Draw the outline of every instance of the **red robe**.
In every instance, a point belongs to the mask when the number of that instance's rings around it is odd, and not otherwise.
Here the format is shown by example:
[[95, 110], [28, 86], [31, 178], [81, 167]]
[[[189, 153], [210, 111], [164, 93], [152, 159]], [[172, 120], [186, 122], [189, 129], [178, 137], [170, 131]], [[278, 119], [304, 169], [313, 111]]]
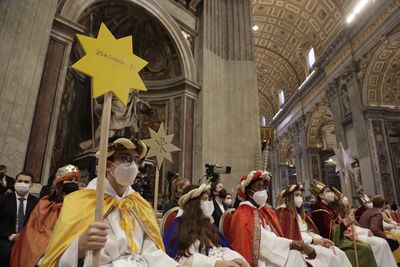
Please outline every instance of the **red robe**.
[[[292, 216], [292, 213], [286, 208], [281, 207], [276, 210], [276, 213], [279, 220], [282, 226], [283, 232], [283, 236], [289, 239], [296, 240], [302, 240], [301, 232], [300, 231], [298, 221], [298, 217], [296, 216]], [[306, 215], [305, 220], [309, 228], [311, 228], [315, 233], [319, 234], [319, 232], [317, 228], [309, 215], [306, 212]]]
[[333, 236], [333, 227], [336, 223], [337, 217], [336, 213], [328, 206], [321, 202], [319, 202], [314, 205], [312, 212], [312, 219], [314, 222], [319, 231], [321, 236], [332, 240]]
[[365, 206], [362, 206], [360, 207], [356, 210], [354, 215], [355, 215], [356, 220], [359, 221], [359, 219], [360, 219], [362, 215], [367, 209]]
[[267, 218], [267, 223], [272, 229], [277, 236], [282, 237], [284, 236], [284, 234], [282, 230], [281, 224], [276, 213], [272, 208], [265, 206], [263, 206], [260, 210]]
[[282, 231], [275, 213], [272, 209], [266, 207], [259, 210], [257, 208], [244, 204], [237, 208], [232, 218], [230, 228], [227, 236], [233, 248], [243, 256], [250, 265], [256, 267], [258, 263], [260, 251], [261, 233], [261, 223], [268, 225], [274, 230], [275, 230], [277, 235], [282, 234]]
[[19, 236], [12, 249], [10, 263], [10, 267], [34, 267], [41, 257], [43, 256], [53, 230], [58, 218], [63, 203], [58, 203], [48, 200], [47, 196], [41, 199], [32, 211], [28, 221]]

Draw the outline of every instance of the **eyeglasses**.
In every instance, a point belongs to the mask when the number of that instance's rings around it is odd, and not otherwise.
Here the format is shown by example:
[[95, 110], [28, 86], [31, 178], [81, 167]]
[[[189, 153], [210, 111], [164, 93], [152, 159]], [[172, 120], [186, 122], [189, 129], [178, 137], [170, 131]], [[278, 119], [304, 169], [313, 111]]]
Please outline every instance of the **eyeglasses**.
[[138, 166], [140, 162], [140, 158], [137, 156], [135, 157], [128, 153], [124, 153], [120, 154], [114, 157], [114, 158], [126, 163], [130, 163], [135, 162]]

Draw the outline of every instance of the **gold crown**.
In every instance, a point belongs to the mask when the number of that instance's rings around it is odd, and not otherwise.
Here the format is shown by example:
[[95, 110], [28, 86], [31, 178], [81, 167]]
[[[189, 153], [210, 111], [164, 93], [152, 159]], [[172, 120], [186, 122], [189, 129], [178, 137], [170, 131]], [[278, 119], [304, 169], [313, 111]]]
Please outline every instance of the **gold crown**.
[[324, 183], [318, 180], [314, 179], [313, 180], [310, 185], [311, 187], [310, 191], [312, 191], [310, 192], [316, 196], [318, 196], [324, 189], [325, 188], [327, 187]]
[[344, 195], [336, 188], [332, 186], [332, 190], [335, 196], [335, 201], [337, 201], [344, 197]]
[[365, 206], [367, 203], [371, 202], [371, 200], [365, 193], [361, 193], [363, 194], [359, 197], [360, 202]]
[[79, 169], [75, 166], [71, 164], [66, 165], [58, 169], [57, 173], [53, 183], [56, 184], [60, 182], [62, 182], [66, 180], [70, 180], [73, 178], [77, 178], [79, 181], [80, 176], [79, 173]]

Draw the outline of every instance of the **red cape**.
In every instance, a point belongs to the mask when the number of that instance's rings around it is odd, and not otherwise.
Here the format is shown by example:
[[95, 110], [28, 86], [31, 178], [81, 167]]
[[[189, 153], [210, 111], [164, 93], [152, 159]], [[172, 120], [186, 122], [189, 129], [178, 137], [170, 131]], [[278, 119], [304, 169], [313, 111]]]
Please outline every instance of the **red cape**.
[[251, 266], [257, 266], [258, 262], [259, 252], [261, 233], [261, 225], [254, 218], [259, 217], [259, 213], [257, 209], [248, 205], [240, 205], [236, 210], [232, 217], [231, 224], [229, 229], [228, 238], [234, 250], [235, 250], [241, 254]]
[[13, 246], [10, 261], [10, 267], [34, 267], [41, 257], [43, 256], [57, 220], [63, 203], [58, 203], [48, 200], [47, 196], [40, 200], [32, 211], [28, 221], [19, 236], [17, 240]]
[[272, 208], [265, 206], [264, 206], [259, 210], [266, 216], [267, 220], [268, 221], [266, 221], [275, 233], [278, 236], [283, 237], [284, 235], [284, 234], [282, 230], [281, 224], [276, 213]]
[[[276, 210], [276, 213], [279, 220], [282, 226], [283, 232], [283, 236], [289, 239], [296, 240], [302, 240], [302, 238], [299, 227], [298, 221], [298, 217], [296, 216], [292, 216], [292, 215], [288, 209], [286, 208], [281, 207]], [[309, 228], [311, 228], [315, 233], [319, 234], [319, 232], [317, 228], [312, 220], [308, 214], [306, 212], [306, 215], [305, 220]]]
[[328, 206], [321, 202], [317, 202], [314, 206], [312, 212], [312, 218], [322, 237], [327, 238], [332, 240], [333, 236], [332, 229], [333, 231], [333, 227], [336, 223], [337, 216], [335, 212]]

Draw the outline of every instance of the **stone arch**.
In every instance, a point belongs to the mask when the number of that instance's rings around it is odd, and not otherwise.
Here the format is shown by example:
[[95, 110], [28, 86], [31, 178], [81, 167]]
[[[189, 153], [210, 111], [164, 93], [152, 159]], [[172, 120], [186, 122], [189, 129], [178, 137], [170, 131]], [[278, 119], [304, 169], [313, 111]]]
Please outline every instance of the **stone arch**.
[[279, 164], [286, 165], [294, 164], [294, 159], [293, 161], [294, 154], [294, 150], [293, 141], [291, 137], [288, 133], [286, 133], [280, 138], [279, 147]]
[[400, 31], [391, 36], [381, 44], [373, 55], [367, 68], [363, 83], [363, 102], [364, 106], [370, 106], [389, 107], [400, 106], [400, 83], [398, 79], [400, 75]]
[[[166, 29], [175, 43], [180, 55], [182, 62], [184, 78], [191, 81], [197, 81], [196, 71], [194, 59], [189, 43], [184, 37], [176, 22], [166, 10], [155, 0], [125, 0], [128, 2], [138, 5], [143, 8], [159, 20], [159, 21]], [[65, 18], [74, 22], [78, 21], [81, 15], [90, 6], [100, 2], [97, 0], [71, 0], [66, 2], [60, 11], [60, 15]]]
[[329, 107], [325, 104], [315, 108], [311, 113], [311, 114], [308, 127], [307, 134], [308, 147], [317, 148], [323, 148], [324, 144], [322, 137], [323, 137], [321, 133], [321, 127], [328, 124], [333, 124], [333, 116], [332, 112]]

